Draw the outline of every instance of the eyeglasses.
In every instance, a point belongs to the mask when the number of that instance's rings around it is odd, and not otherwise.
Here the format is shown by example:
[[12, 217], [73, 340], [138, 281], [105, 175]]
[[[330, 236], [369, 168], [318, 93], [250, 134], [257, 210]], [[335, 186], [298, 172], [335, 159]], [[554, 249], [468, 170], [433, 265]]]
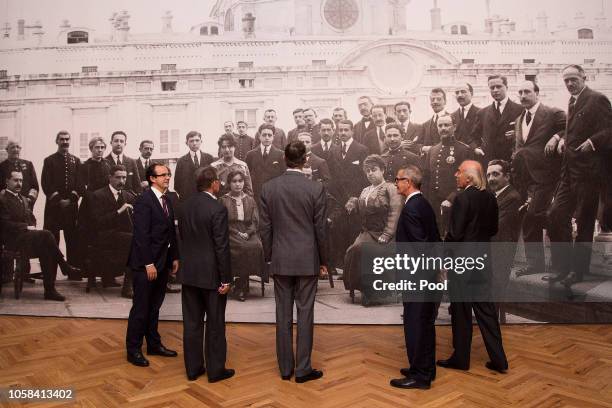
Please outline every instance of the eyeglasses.
[[397, 182], [404, 180], [409, 180], [409, 179], [405, 177], [401, 177], [401, 178], [396, 177], [395, 179], [395, 183], [399, 183]]
[[170, 177], [173, 175], [170, 173], [161, 173], [163, 174], [152, 175], [152, 177], [156, 177], [154, 178], [161, 177]]

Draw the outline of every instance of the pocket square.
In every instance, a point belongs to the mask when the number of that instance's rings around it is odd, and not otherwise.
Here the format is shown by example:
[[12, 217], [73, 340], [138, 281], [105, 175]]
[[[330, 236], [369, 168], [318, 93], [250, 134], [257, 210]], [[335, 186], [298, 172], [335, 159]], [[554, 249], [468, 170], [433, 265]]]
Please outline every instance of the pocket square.
[[279, 162], [277, 161], [275, 161], [271, 164], [279, 164]]
[[353, 160], [352, 164], [359, 165], [360, 164], [358, 160], [354, 161]]

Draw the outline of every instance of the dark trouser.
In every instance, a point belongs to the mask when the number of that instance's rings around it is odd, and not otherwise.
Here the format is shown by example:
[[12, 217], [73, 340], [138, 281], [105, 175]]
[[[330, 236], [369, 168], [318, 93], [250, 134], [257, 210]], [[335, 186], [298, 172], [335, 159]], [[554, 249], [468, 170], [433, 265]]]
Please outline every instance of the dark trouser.
[[[276, 306], [276, 346], [279, 368], [282, 376], [290, 376], [295, 366], [295, 376], [303, 376], [308, 374], [312, 371], [311, 356], [313, 342], [314, 320], [314, 304], [318, 280], [318, 276], [288, 276], [274, 275], [274, 283]], [[297, 309], [297, 349], [295, 360], [293, 352], [293, 307], [294, 301]]]
[[[559, 272], [562, 277], [568, 275], [572, 266], [578, 280], [582, 280], [584, 273], [589, 274], [593, 236], [598, 204], [599, 191], [598, 184], [592, 181], [571, 182], [569, 177], [564, 177], [558, 185], [552, 205], [548, 213], [548, 234], [552, 244], [551, 251], [553, 266]], [[577, 236], [572, 244], [572, 232], [571, 219], [575, 215], [577, 225]]]
[[435, 376], [435, 348], [436, 344], [435, 331], [435, 321], [438, 304], [434, 302], [404, 302], [404, 332], [408, 359], [410, 366], [410, 377], [416, 380], [428, 383], [432, 381]]
[[66, 258], [68, 263], [76, 265], [79, 264], [78, 255], [78, 247], [79, 249], [77, 229], [76, 226], [69, 226], [71, 227], [57, 228], [49, 229], [56, 241], [57, 245], [59, 245], [60, 239], [60, 230], [64, 230], [64, 236], [66, 243]]
[[507, 361], [502, 342], [502, 337], [498, 317], [498, 313], [494, 303], [490, 302], [451, 302], [451, 317], [454, 351], [451, 358], [458, 366], [468, 369], [470, 364], [470, 359], [472, 336], [472, 308], [473, 310], [487, 351], [491, 362], [496, 366], [502, 368], [507, 368]]
[[126, 336], [126, 349], [129, 354], [133, 354], [141, 350], [144, 336], [146, 339], [148, 348], [154, 348], [161, 346], [161, 338], [158, 331], [159, 310], [163, 302], [165, 296], [168, 277], [168, 269], [159, 271], [156, 279], [152, 281], [148, 281], [146, 272], [143, 267], [142, 269], [132, 269], [133, 283], [133, 304], [130, 311]]
[[53, 235], [48, 230], [34, 230], [24, 232], [17, 240], [17, 249], [21, 250], [29, 258], [39, 258], [40, 263], [43, 276], [43, 281], [45, 292], [51, 291], [55, 289], [55, 284], [58, 264], [65, 264], [64, 258], [56, 243]]
[[545, 264], [545, 260], [543, 240], [543, 232], [546, 222], [546, 215], [550, 206], [555, 187], [554, 183], [545, 185], [533, 184], [528, 187], [528, 196], [532, 199], [522, 223], [523, 239], [525, 243], [525, 253], [529, 267], [534, 269], [540, 272], [544, 272]]
[[112, 231], [114, 232], [103, 232], [99, 233], [97, 248], [112, 252], [112, 258], [109, 260], [104, 260], [104, 266], [101, 270], [102, 282], [107, 283], [113, 281], [116, 275], [118, 276], [129, 273], [124, 266], [128, 259], [129, 251], [132, 239], [132, 233], [126, 232]]
[[[202, 368], [206, 367], [209, 379], [220, 376], [225, 368], [227, 349], [225, 333], [225, 312], [227, 296], [219, 294], [216, 289], [205, 289], [187, 285], [182, 285], [183, 342], [184, 358], [187, 376], [197, 376]], [[204, 335], [204, 318], [206, 318], [206, 326]]]

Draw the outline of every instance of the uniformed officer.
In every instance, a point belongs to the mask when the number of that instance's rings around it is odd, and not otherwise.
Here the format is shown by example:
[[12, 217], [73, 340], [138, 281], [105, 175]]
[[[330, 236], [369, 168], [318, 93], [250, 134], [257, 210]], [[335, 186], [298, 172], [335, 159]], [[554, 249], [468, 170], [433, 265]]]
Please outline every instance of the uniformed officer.
[[10, 177], [12, 171], [16, 170], [22, 173], [23, 177], [23, 182], [21, 191], [26, 198], [28, 206], [32, 210], [39, 193], [39, 186], [35, 170], [32, 162], [20, 158], [20, 153], [22, 148], [19, 142], [10, 140], [8, 143], [6, 149], [8, 155], [7, 159], [0, 164], [0, 190], [5, 189], [7, 186], [6, 180]]
[[[52, 233], [57, 243], [59, 243], [59, 231], [63, 230], [66, 243], [66, 257], [69, 264], [75, 264], [77, 260], [77, 236], [76, 232], [77, 204], [81, 193], [78, 178], [79, 168], [81, 164], [80, 159], [69, 153], [70, 141], [70, 133], [62, 129], [56, 136], [57, 152], [45, 158], [42, 171], [41, 183], [46, 199], [44, 214], [44, 228]], [[69, 279], [80, 279], [80, 276], [69, 276]]]
[[385, 137], [384, 141], [386, 148], [385, 152], [381, 156], [386, 166], [384, 172], [384, 179], [389, 182], [394, 183], [395, 178], [399, 169], [407, 167], [409, 165], [414, 165], [421, 168], [421, 162], [419, 157], [415, 154], [401, 147], [402, 139], [402, 129], [400, 124], [394, 123], [385, 126]]
[[454, 136], [455, 128], [451, 115], [447, 113], [438, 117], [437, 125], [440, 142], [432, 147], [426, 154], [423, 164], [425, 176], [425, 186], [424, 191], [436, 214], [438, 226], [443, 237], [446, 233], [450, 207], [457, 190], [455, 174], [459, 165], [465, 160], [473, 159], [473, 150], [465, 144], [456, 140]]

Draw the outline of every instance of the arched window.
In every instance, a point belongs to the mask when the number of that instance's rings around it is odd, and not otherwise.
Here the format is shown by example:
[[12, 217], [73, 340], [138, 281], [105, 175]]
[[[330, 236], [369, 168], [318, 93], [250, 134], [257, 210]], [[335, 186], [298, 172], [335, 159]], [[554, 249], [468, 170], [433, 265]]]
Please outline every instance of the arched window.
[[457, 25], [453, 25], [452, 27], [451, 25], [451, 34], [454, 35], [458, 34], [458, 27]]
[[224, 25], [224, 31], [228, 32], [230, 31], [234, 31], [234, 17], [232, 9], [228, 9], [225, 14]]
[[581, 39], [592, 39], [594, 38], [592, 29], [588, 29], [584, 28], [585, 29], [579, 29], [578, 32], [578, 38]]
[[208, 35], [208, 26], [202, 26], [200, 29], [200, 35]]
[[217, 35], [219, 34], [219, 30], [217, 26], [211, 26], [210, 30], [210, 34], [213, 35]]
[[84, 43], [88, 43], [88, 32], [82, 31], [72, 31], [67, 34], [67, 43], [69, 44]]
[[460, 33], [463, 35], [467, 35], [468, 33], [468, 31], [467, 26], [463, 25], [461, 25], [460, 28]]

